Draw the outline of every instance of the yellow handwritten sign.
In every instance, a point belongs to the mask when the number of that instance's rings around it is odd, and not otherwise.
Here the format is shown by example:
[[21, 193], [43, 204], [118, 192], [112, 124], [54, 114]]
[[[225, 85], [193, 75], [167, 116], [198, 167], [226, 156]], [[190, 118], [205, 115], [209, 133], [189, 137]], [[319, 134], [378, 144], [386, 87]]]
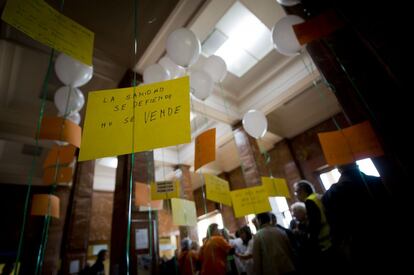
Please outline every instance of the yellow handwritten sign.
[[93, 44], [94, 40], [94, 33], [67, 17], [58, 12], [42, 0], [8, 0], [1, 19], [36, 40], [59, 51], [64, 53], [88, 65], [92, 65]]
[[383, 155], [384, 153], [380, 144], [369, 122], [366, 121], [341, 130], [331, 132], [319, 133], [318, 135], [324, 154], [326, 160], [329, 165], [334, 165], [350, 163], [360, 159], [371, 157], [377, 157]]
[[191, 138], [190, 125], [189, 77], [177, 79], [135, 87], [135, 94], [133, 87], [129, 88], [93, 92], [89, 93], [79, 160], [81, 161], [111, 156], [143, 151], [190, 142]]
[[191, 201], [183, 199], [182, 199], [175, 198], [171, 199], [172, 208], [173, 220], [174, 225], [194, 226], [197, 224], [197, 220], [195, 204], [193, 201]]
[[196, 137], [195, 142], [195, 150], [194, 169], [195, 171], [205, 164], [214, 161], [216, 156], [215, 152], [216, 146], [216, 129], [214, 128], [206, 131]]
[[266, 212], [271, 210], [271, 207], [268, 198], [267, 192], [263, 186], [256, 186], [258, 187], [253, 187], [239, 190], [231, 191], [231, 196], [233, 207], [235, 213], [235, 217], [241, 217], [245, 216], [249, 214], [254, 214]]
[[206, 186], [206, 193], [207, 199], [227, 205], [231, 206], [231, 198], [230, 193], [229, 184], [227, 181], [213, 175], [205, 174], [204, 173], [204, 178]]
[[265, 189], [267, 193], [268, 196], [276, 196], [276, 192], [275, 185], [273, 179], [274, 178], [266, 177], [261, 177], [262, 185]]
[[151, 185], [151, 199], [154, 200], [161, 200], [173, 198], [176, 198], [180, 196], [180, 188], [179, 190], [180, 182], [178, 181], [164, 181], [162, 182], [152, 182]]
[[291, 197], [287, 183], [285, 179], [281, 178], [262, 177], [262, 184], [266, 191], [269, 197], [270, 196], [280, 196], [288, 198], [292, 198]]

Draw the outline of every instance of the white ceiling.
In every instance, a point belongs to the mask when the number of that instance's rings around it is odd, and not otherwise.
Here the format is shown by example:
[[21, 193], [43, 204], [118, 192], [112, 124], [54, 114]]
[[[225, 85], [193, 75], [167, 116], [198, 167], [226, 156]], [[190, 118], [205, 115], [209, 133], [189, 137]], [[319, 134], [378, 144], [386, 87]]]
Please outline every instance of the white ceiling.
[[[207, 172], [217, 174], [223, 171], [229, 171], [239, 166], [240, 162], [230, 126], [239, 121], [248, 109], [257, 109], [263, 111], [267, 116], [269, 124], [268, 132], [261, 142], [268, 151], [282, 138], [290, 138], [306, 130], [341, 110], [332, 92], [322, 84], [313, 87], [319, 76], [306, 53], [293, 57], [285, 57], [273, 50], [266, 57], [240, 78], [228, 73], [222, 84], [216, 86], [212, 95], [204, 101], [193, 99], [192, 104], [197, 123], [192, 122], [193, 134], [213, 127], [217, 128], [217, 160], [201, 169], [203, 173]], [[34, 144], [33, 137], [40, 104], [40, 92], [48, 60], [47, 49], [16, 31], [3, 25], [0, 46], [0, 182], [22, 183], [22, 170], [29, 163], [20, 157], [23, 144]], [[203, 41], [213, 29], [218, 21], [233, 4], [235, 0], [216, 0], [206, 1], [192, 0], [181, 0], [177, 5], [135, 66], [136, 71], [142, 73], [145, 67], [158, 61], [165, 53], [165, 42], [169, 33], [179, 27], [186, 25]], [[94, 75], [91, 81], [80, 89], [87, 95], [88, 91], [115, 88], [121, 79], [126, 67], [117, 63], [102, 51], [95, 49], [93, 62], [94, 66]], [[154, 150], [154, 156], [156, 163], [156, 179], [161, 180], [174, 178], [174, 166], [179, 163], [193, 165], [194, 143]], [[252, 12], [270, 29], [284, 14], [283, 9], [273, 0], [242, 0], [241, 2]], [[53, 75], [49, 82], [48, 89], [51, 96], [61, 85]], [[48, 100], [46, 107], [46, 114], [56, 114], [56, 110], [52, 102]], [[97, 177], [103, 177], [113, 170], [97, 168]], [[194, 68], [200, 68], [205, 60], [202, 56]], [[199, 176], [193, 176], [195, 186], [200, 185]], [[20, 143], [20, 147], [8, 145], [15, 142]], [[50, 147], [51, 143], [42, 142], [42, 146]], [[104, 190], [109, 188], [104, 186], [96, 189]], [[16, 174], [14, 179], [10, 174]]]

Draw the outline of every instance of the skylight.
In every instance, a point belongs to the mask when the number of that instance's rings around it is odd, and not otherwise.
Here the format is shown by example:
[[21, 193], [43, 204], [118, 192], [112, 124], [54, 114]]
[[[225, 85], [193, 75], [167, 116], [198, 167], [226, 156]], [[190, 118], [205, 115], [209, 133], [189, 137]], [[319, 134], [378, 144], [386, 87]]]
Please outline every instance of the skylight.
[[203, 43], [203, 53], [208, 56], [214, 54], [220, 56], [225, 60], [228, 70], [236, 76], [241, 77], [258, 62], [272, 50], [271, 37], [270, 31], [263, 23], [240, 2], [235, 2], [232, 6], [216, 25], [213, 31]]

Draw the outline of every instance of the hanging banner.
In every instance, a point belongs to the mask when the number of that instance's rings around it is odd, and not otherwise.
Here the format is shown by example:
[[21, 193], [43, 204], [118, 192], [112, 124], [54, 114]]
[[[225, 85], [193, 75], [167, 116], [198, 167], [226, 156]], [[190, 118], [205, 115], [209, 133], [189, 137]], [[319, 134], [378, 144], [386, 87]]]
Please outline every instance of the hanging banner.
[[66, 54], [90, 66], [92, 65], [92, 61], [94, 37], [94, 33], [67, 17], [57, 11], [50, 6], [43, 0], [8, 0], [2, 15], [2, 20], [39, 42]]
[[133, 96], [134, 88], [129, 88], [92, 92], [88, 93], [88, 99], [81, 148], [79, 156], [79, 161], [94, 159], [143, 151], [191, 142], [189, 83], [189, 77], [184, 77], [163, 82], [137, 86]]
[[162, 200], [167, 199], [176, 198], [180, 197], [180, 183], [177, 179], [177, 181], [173, 181], [153, 182], [151, 184], [151, 199], [154, 200]]
[[57, 218], [61, 217], [60, 216], [60, 201], [58, 197], [53, 195], [45, 194], [34, 194], [32, 198], [32, 202], [31, 215], [46, 216], [48, 215]]
[[271, 211], [271, 207], [269, 202], [267, 193], [263, 186], [254, 187], [232, 191], [230, 192], [234, 211], [236, 218], [245, 216], [251, 214], [256, 214]]
[[229, 183], [225, 180], [213, 175], [205, 174], [203, 174], [206, 187], [206, 193], [207, 199], [230, 206], [231, 206], [231, 198], [230, 194]]
[[60, 165], [58, 166], [66, 165], [70, 164], [73, 160], [77, 148], [72, 145], [62, 146], [58, 146], [56, 145], [52, 147], [52, 148], [48, 153], [48, 154], [43, 164], [43, 168]]
[[172, 198], [171, 201], [172, 208], [173, 220], [174, 225], [193, 226], [197, 225], [197, 218], [195, 204], [193, 201], [189, 201], [184, 199]]
[[50, 167], [45, 169], [44, 168], [43, 179], [44, 184], [51, 185], [51, 184], [69, 182], [73, 179], [72, 178], [73, 171], [71, 167], [58, 167], [60, 168], [54, 167]]
[[384, 153], [380, 144], [369, 122], [367, 121], [341, 130], [331, 132], [319, 133], [318, 135], [327, 163], [332, 166], [350, 163], [366, 158], [382, 156]]
[[206, 164], [215, 160], [216, 156], [215, 152], [216, 146], [216, 129], [214, 128], [206, 131], [196, 137], [195, 142], [195, 152], [194, 167], [194, 171], [198, 170], [201, 167]]
[[76, 124], [69, 120], [63, 118], [57, 117], [52, 117], [44, 116], [42, 120], [39, 136], [39, 139], [58, 140], [68, 142], [73, 145], [79, 148], [81, 143], [81, 130], [80, 126]]
[[262, 177], [262, 184], [266, 191], [269, 197], [270, 196], [280, 196], [288, 198], [292, 198], [291, 197], [287, 183], [285, 179], [281, 178]]

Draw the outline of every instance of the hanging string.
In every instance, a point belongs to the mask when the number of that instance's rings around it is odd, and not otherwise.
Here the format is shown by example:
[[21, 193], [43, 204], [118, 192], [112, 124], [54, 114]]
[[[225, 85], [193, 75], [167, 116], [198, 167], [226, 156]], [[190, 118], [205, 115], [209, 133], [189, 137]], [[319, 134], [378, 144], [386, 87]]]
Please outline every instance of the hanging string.
[[[203, 200], [204, 214], [207, 214], [208, 213], [206, 201], [206, 196], [204, 186], [205, 183], [203, 178], [202, 171], [202, 167], [200, 167], [198, 171], [198, 174], [201, 182], [201, 186], [202, 196]], [[195, 130], [194, 132], [197, 134], [198, 129], [197, 118], [194, 118]], [[194, 107], [193, 99], [190, 96], [190, 101], [192, 110], [195, 110]], [[194, 141], [195, 139], [197, 137], [194, 137]], [[197, 173], [196, 171], [193, 172]]]
[[[151, 204], [151, 192], [149, 192], [149, 205], [148, 210], [149, 230], [149, 254], [152, 260], [153, 258], [153, 252], [152, 247], [153, 249], [153, 244], [152, 240], [154, 236], [153, 231], [152, 207]], [[153, 158], [151, 159], [149, 155], [152, 153], [153, 156], [153, 151], [151, 151], [151, 153], [147, 151], [148, 152], [145, 152], [147, 166], [147, 170], [148, 180], [151, 185], [153, 179], [155, 182], [155, 176], [152, 171], [154, 171], [155, 167], [151, 164], [155, 163], [153, 162]]]
[[[131, 153], [130, 155], [131, 159], [130, 166], [130, 172], [128, 190], [127, 189], [128, 195], [128, 199], [127, 203], [128, 207], [127, 217], [126, 248], [125, 254], [126, 256], [126, 274], [129, 275], [130, 273], [130, 249], [131, 229], [132, 209], [132, 205], [133, 179], [133, 175], [135, 163], [135, 123], [136, 119], [135, 112], [135, 97], [136, 93], [137, 79], [136, 73], [134, 70], [133, 76], [133, 80], [132, 87], [133, 85], [132, 94], [132, 101], [133, 111], [132, 115], [133, 119], [132, 128]], [[137, 5], [137, 1], [133, 0], [133, 21], [134, 43], [134, 61], [136, 64], [137, 54], [137, 29], [136, 22], [137, 18], [136, 15]]]
[[[354, 82], [340, 61], [332, 47], [329, 43], [326, 43], [335, 57], [335, 58], [348, 79], [360, 98], [364, 105], [367, 109], [371, 116], [375, 122], [375, 117], [363, 98], [359, 90]], [[353, 163], [357, 161], [354, 154], [353, 149], [348, 139], [344, 134], [341, 128], [337, 122], [334, 116], [331, 117], [336, 127], [340, 132], [344, 139], [350, 152], [352, 153]], [[362, 181], [371, 197], [373, 197], [372, 193], [365, 178], [360, 169], [358, 169], [359, 175]], [[329, 106], [325, 97], [316, 82], [317, 81], [313, 81], [313, 84], [319, 93], [320, 97], [325, 104], [328, 109]], [[308, 71], [313, 75], [313, 70], [308, 67], [302, 55], [301, 54], [301, 59], [305, 66]], [[351, 122], [345, 111], [342, 108], [342, 112], [349, 123]], [[302, 51], [308, 55], [308, 59], [311, 60], [309, 53]], [[309, 61], [311, 67], [312, 69], [312, 61]]]
[[[315, 69], [314, 65], [310, 58], [309, 54], [304, 50], [300, 53], [300, 58], [308, 73], [312, 76], [314, 75]], [[326, 97], [320, 88], [316, 80], [314, 79], [313, 78], [312, 83], [313, 87], [316, 89], [323, 103], [329, 111], [330, 107], [327, 101]], [[341, 128], [334, 115], [333, 116], [332, 114], [331, 119], [335, 126], [337, 130], [341, 130]], [[341, 108], [343, 114], [348, 121], [349, 121], [349, 119], [345, 111]], [[309, 65], [307, 64], [306, 63], [304, 55], [307, 55], [309, 60]]]
[[[18, 268], [24, 242], [25, 229], [27, 221], [28, 212], [28, 208], [29, 204], [34, 173], [37, 162], [37, 156], [33, 156], [29, 172], [27, 183], [28, 187], [26, 192], [25, 201], [23, 209], [23, 214], [22, 225], [20, 231], [19, 241], [16, 258], [15, 265], [14, 275], [16, 275]], [[51, 49], [51, 52], [49, 58], [48, 66], [42, 87], [42, 93], [40, 109], [36, 127], [35, 142], [36, 152], [39, 148], [39, 138], [41, 125], [44, 114], [45, 107], [48, 90], [47, 89], [51, 73], [53, 67], [54, 49]]]

